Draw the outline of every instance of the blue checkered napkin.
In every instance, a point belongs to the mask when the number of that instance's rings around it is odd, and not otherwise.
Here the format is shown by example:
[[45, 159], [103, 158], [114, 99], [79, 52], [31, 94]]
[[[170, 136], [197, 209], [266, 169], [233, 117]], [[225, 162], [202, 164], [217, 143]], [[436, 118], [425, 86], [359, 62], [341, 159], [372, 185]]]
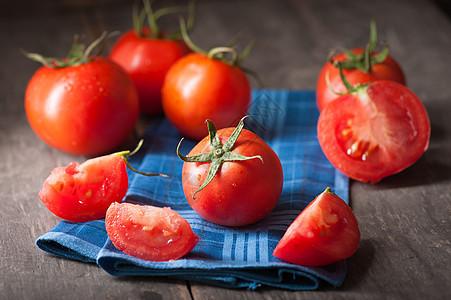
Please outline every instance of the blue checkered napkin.
[[[242, 287], [253, 289], [261, 285], [297, 290], [316, 289], [323, 280], [335, 286], [341, 286], [346, 274], [346, 262], [342, 261], [323, 267], [303, 267], [284, 262], [272, 256], [272, 252], [287, 228], [304, 207], [328, 186], [348, 203], [348, 179], [330, 165], [321, 150], [316, 137], [316, 122], [318, 117], [314, 93], [310, 91], [256, 90], [253, 94], [253, 101], [250, 110], [253, 120], [246, 122], [245, 128], [252, 130], [264, 139], [278, 155], [282, 163], [284, 174], [284, 186], [278, 205], [268, 217], [255, 224], [239, 228], [229, 228], [216, 225], [202, 219], [189, 207], [183, 193], [181, 181], [181, 171], [183, 163], [174, 153], [181, 136], [165, 119], [156, 120], [148, 129], [144, 137], [145, 142], [142, 150], [130, 159], [136, 169], [169, 174], [169, 178], [156, 177], [150, 178], [129, 171], [130, 181], [127, 202], [171, 207], [187, 220], [200, 239], [198, 245], [187, 255], [179, 260], [167, 262], [151, 262], [138, 259], [118, 251], [107, 238], [102, 220], [80, 224], [61, 222], [51, 231], [38, 239], [37, 244], [42, 249], [56, 255], [86, 261], [96, 261], [98, 265], [112, 275], [132, 275], [165, 276], [229, 287]], [[194, 145], [194, 141], [184, 140], [180, 151], [186, 155]]]

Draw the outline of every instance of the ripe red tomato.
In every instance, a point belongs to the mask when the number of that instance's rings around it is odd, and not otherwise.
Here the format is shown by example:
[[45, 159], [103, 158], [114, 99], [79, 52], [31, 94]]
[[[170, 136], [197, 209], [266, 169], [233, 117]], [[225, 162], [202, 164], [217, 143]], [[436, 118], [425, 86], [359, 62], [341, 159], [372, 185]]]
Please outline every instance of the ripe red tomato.
[[168, 261], [180, 258], [192, 250], [197, 244], [199, 239], [197, 235], [193, 233], [189, 223], [182, 217], [178, 213], [167, 207], [162, 208], [158, 207], [139, 205], [127, 203], [112, 203], [106, 214], [105, 222], [107, 234], [115, 247], [119, 250], [138, 258], [150, 261]]
[[51, 146], [66, 152], [79, 155], [93, 155], [102, 154], [117, 148], [129, 135], [133, 130], [138, 117], [138, 98], [135, 86], [129, 76], [116, 64], [107, 59], [100, 57], [96, 57], [89, 61], [75, 66], [56, 68], [44, 66], [37, 70], [28, 84], [25, 95], [25, 109], [30, 124], [35, 133], [45, 142]]
[[[343, 73], [350, 83], [352, 85], [368, 83], [377, 80], [382, 80], [382, 79], [394, 81], [404, 85], [406, 84], [404, 73], [398, 63], [392, 57], [387, 56], [383, 62], [374, 64], [371, 67], [371, 71], [367, 73], [356, 68], [354, 69], [343, 69]], [[322, 68], [318, 77], [316, 91], [317, 107], [321, 112], [327, 104], [338, 97], [333, 91], [339, 93], [343, 93], [347, 91], [341, 79], [338, 68], [328, 61]], [[349, 59], [345, 53], [337, 54], [333, 59], [334, 62], [343, 62]], [[351, 51], [356, 54], [361, 54], [364, 50], [364, 48], [352, 49]], [[327, 84], [326, 77], [329, 76], [330, 86]], [[371, 56], [375, 56], [379, 55], [379, 52], [374, 52]]]
[[145, 33], [142, 37], [137, 35], [133, 29], [122, 35], [112, 49], [110, 54], [110, 58], [124, 68], [126, 72], [130, 75], [137, 89], [140, 103], [140, 112], [146, 114], [158, 114], [163, 112], [161, 96], [161, 90], [165, 76], [170, 67], [180, 58], [190, 51], [182, 41], [159, 38], [153, 38], [147, 37]]
[[65, 167], [58, 167], [53, 170], [50, 175], [44, 182], [42, 189], [39, 193], [39, 197], [48, 209], [57, 216], [63, 219], [74, 222], [84, 222], [99, 219], [105, 217], [105, 213], [112, 202], [120, 202], [125, 195], [128, 187], [128, 177], [126, 171], [126, 165], [120, 153], [117, 153], [90, 159], [79, 165], [76, 161]]
[[[188, 158], [209, 153], [218, 158], [230, 158], [234, 155], [240, 155], [248, 158], [253, 157], [254, 159], [230, 161], [222, 162], [212, 179], [203, 189], [199, 190], [207, 179], [210, 167], [214, 168], [212, 162], [185, 162], [182, 171], [182, 183], [185, 196], [190, 206], [203, 218], [218, 225], [229, 226], [242, 226], [254, 223], [264, 218], [273, 210], [281, 195], [283, 183], [283, 170], [279, 159], [274, 151], [259, 137], [250, 131], [243, 129], [230, 151], [226, 150], [226, 144], [235, 128], [225, 128], [218, 131], [214, 138], [208, 136], [203, 139], [190, 151]], [[211, 146], [211, 140], [217, 139], [222, 143], [216, 147]], [[261, 159], [255, 158], [258, 154]]]
[[380, 80], [372, 83], [354, 93], [340, 97], [327, 105], [320, 115], [317, 128], [319, 141], [324, 154], [333, 165], [347, 176], [360, 181], [374, 183], [385, 177], [401, 171], [416, 162], [428, 148], [430, 135], [430, 125], [428, 115], [423, 105], [416, 95], [405, 86], [392, 81]]
[[205, 125], [205, 120], [210, 119], [218, 128], [222, 128], [236, 125], [239, 119], [245, 115], [250, 105], [251, 95], [250, 84], [247, 77], [239, 67], [217, 59], [209, 58], [206, 54], [192, 53], [181, 58], [171, 67], [167, 74], [162, 87], [162, 95], [164, 112], [169, 120], [183, 135], [193, 139], [200, 140], [208, 134]]
[[329, 264], [349, 257], [355, 253], [360, 242], [360, 233], [357, 221], [351, 209], [343, 200], [333, 193], [328, 188], [313, 200], [299, 215], [289, 227], [273, 252], [273, 256], [294, 264], [309, 266], [320, 266]]

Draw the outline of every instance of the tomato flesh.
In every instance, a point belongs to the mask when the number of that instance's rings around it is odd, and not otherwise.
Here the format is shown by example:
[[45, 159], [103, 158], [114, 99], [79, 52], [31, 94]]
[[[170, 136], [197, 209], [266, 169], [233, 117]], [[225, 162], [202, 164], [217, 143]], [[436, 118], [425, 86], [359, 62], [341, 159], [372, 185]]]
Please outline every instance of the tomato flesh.
[[249, 82], [245, 74], [237, 67], [218, 60], [209, 58], [202, 54], [193, 53], [185, 56], [177, 61], [168, 72], [162, 87], [163, 106], [165, 114], [169, 120], [184, 136], [197, 140], [204, 138], [208, 133], [205, 124], [205, 120], [210, 119], [218, 129], [236, 125], [241, 118], [245, 115], [249, 107], [251, 98], [251, 91]]
[[385, 177], [401, 171], [416, 162], [428, 148], [430, 135], [430, 125], [427, 112], [418, 97], [406, 87], [395, 82], [382, 80], [374, 82], [365, 89], [356, 94], [342, 96], [328, 105], [321, 113], [318, 122], [318, 139], [325, 155], [334, 166], [348, 176], [359, 181], [375, 183]]
[[[242, 226], [252, 224], [266, 217], [273, 209], [278, 202], [282, 191], [283, 181], [283, 170], [279, 159], [274, 151], [260, 138], [250, 131], [243, 129], [231, 152], [249, 157], [259, 155], [263, 158], [263, 162], [258, 158], [244, 161], [224, 162], [213, 179], [205, 188], [194, 195], [206, 179], [211, 163], [184, 163], [182, 171], [182, 180], [184, 193], [189, 204], [197, 213], [205, 219], [216, 224], [226, 226]], [[209, 136], [200, 141], [190, 152], [189, 156], [210, 152]], [[235, 128], [218, 129], [219, 140], [224, 144]]]
[[357, 220], [348, 205], [340, 198], [328, 189], [313, 200], [299, 215], [289, 227], [273, 252], [274, 256], [291, 263], [307, 266], [320, 266], [329, 264], [349, 257], [357, 251], [360, 240], [360, 233]]
[[103, 218], [109, 206], [113, 202], [120, 202], [125, 195], [128, 187], [128, 177], [126, 171], [126, 166], [122, 158], [117, 154], [112, 154], [106, 156], [90, 159], [80, 165], [76, 162], [71, 163], [66, 167], [58, 167], [53, 170], [48, 178], [45, 180], [42, 188], [38, 195], [48, 209], [57, 216], [63, 219], [74, 222], [85, 222], [98, 219]]
[[159, 207], [139, 205], [128, 203], [113, 203], [107, 211], [105, 222], [108, 235], [114, 245], [117, 249], [135, 257], [150, 261], [168, 261], [177, 259], [182, 257], [192, 250], [197, 245], [199, 238], [193, 232], [188, 222], [176, 212], [167, 207], [161, 208]]
[[163, 112], [161, 96], [161, 90], [166, 73], [175, 62], [189, 51], [185, 44], [181, 41], [165, 39], [157, 39], [138, 36], [134, 30], [130, 30], [121, 36], [110, 52], [110, 58], [121, 66], [131, 77], [137, 89], [140, 105], [140, 112], [144, 114], [158, 114]]
[[[404, 85], [406, 84], [405, 76], [400, 66], [395, 59], [390, 56], [388, 56], [382, 63], [378, 63], [371, 66], [371, 71], [366, 73], [358, 69], [344, 69], [343, 74], [350, 83], [352, 85], [369, 83], [378, 80], [389, 80], [397, 82]], [[340, 93], [344, 93], [347, 91], [342, 81], [338, 68], [328, 61], [322, 68], [318, 77], [316, 90], [317, 94], [317, 106], [320, 112], [324, 109], [326, 105], [338, 97], [333, 91]], [[332, 60], [343, 62], [347, 60], [346, 54], [342, 53], [335, 56]], [[351, 49], [351, 51], [356, 54], [361, 54], [364, 50], [364, 48]], [[380, 53], [376, 52], [371, 55], [376, 56]], [[326, 77], [328, 77], [330, 85], [330, 87], [327, 82]]]

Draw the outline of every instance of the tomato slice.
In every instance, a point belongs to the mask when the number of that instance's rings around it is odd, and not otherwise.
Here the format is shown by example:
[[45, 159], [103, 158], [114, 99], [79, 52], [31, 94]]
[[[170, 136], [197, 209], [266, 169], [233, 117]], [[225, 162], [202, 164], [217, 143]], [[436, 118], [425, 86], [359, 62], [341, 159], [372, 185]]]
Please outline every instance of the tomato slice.
[[430, 135], [430, 124], [427, 112], [423, 105], [416, 95], [406, 87], [396, 82], [381, 80], [372, 83], [367, 87], [354, 94], [342, 96], [327, 105], [321, 113], [318, 122], [318, 138], [322, 149], [325, 155], [334, 166], [346, 175], [358, 181], [375, 183], [385, 177], [401, 171], [415, 163], [428, 148]]
[[71, 163], [66, 167], [59, 167], [55, 168], [44, 182], [43, 186], [38, 195], [39, 197], [51, 212], [63, 219], [74, 222], [84, 222], [99, 219], [105, 217], [105, 213], [112, 202], [120, 202], [125, 195], [128, 187], [128, 177], [126, 171], [126, 166], [120, 155], [116, 153], [87, 160], [80, 165], [76, 162]]
[[162, 208], [158, 207], [140, 205], [128, 203], [112, 203], [107, 212], [105, 221], [107, 233], [114, 246], [119, 250], [127, 254], [149, 261], [168, 261], [180, 258], [188, 253], [197, 245], [199, 238], [192, 230], [187, 220], [180, 216], [178, 213], [167, 207]]
[[306, 207], [289, 227], [273, 252], [273, 256], [294, 264], [309, 266], [318, 266], [325, 265], [350, 257], [357, 249], [360, 242], [360, 233], [357, 221], [349, 206], [339, 197], [328, 188], [318, 196]]

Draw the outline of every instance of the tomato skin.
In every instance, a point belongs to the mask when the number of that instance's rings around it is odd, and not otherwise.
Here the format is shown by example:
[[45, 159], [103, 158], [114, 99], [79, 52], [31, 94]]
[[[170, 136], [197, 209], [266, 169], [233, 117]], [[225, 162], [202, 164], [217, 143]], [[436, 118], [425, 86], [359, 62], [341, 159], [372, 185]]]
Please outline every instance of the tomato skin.
[[205, 124], [206, 119], [211, 120], [218, 129], [236, 125], [241, 117], [245, 115], [249, 107], [251, 98], [251, 90], [249, 82], [246, 76], [240, 68], [215, 59], [211, 59], [202, 54], [191, 53], [177, 61], [168, 72], [163, 85], [162, 92], [164, 112], [171, 123], [185, 136], [199, 141], [208, 134]]
[[121, 144], [133, 130], [138, 117], [138, 99], [136, 90], [130, 78], [119, 66], [105, 58], [97, 57], [89, 63], [57, 69], [44, 66], [38, 69], [29, 82], [25, 94], [25, 108], [28, 120], [35, 133], [45, 142], [55, 148], [72, 154], [92, 156], [109, 152]]
[[176, 212], [167, 207], [162, 208], [146, 205], [147, 206], [127, 203], [113, 203], [107, 211], [105, 222], [107, 233], [112, 242], [117, 249], [127, 254], [149, 261], [168, 261], [180, 258], [188, 253], [197, 245], [199, 238], [192, 230], [188, 222]]
[[318, 138], [322, 149], [325, 155], [334, 166], [349, 177], [359, 181], [375, 183], [387, 176], [400, 172], [417, 161], [428, 148], [431, 128], [427, 112], [423, 105], [416, 95], [406, 87], [393, 81], [380, 80], [372, 83], [361, 93], [342, 96], [332, 102], [322, 111], [318, 120]]
[[126, 171], [126, 165], [120, 155], [115, 154], [90, 159], [81, 164], [74, 162], [65, 167], [59, 167], [55, 168], [44, 182], [43, 186], [38, 195], [47, 208], [54, 214], [59, 217], [68, 221], [75, 222], [85, 222], [99, 219], [104, 217], [107, 210], [111, 203], [121, 201], [125, 195], [128, 187], [128, 177]]
[[161, 90], [165, 76], [170, 67], [180, 58], [190, 51], [183, 42], [175, 40], [157, 39], [138, 36], [134, 30], [129, 30], [121, 36], [112, 49], [109, 57], [123, 68], [131, 77], [137, 89], [140, 105], [140, 112], [144, 114], [159, 114], [163, 112], [161, 96]]
[[357, 220], [349, 206], [341, 199], [341, 198], [327, 189], [318, 196], [303, 210], [289, 227], [273, 252], [273, 256], [292, 263], [305, 266], [320, 266], [329, 264], [349, 257], [355, 253], [360, 242], [360, 233]]
[[[249, 157], [260, 154], [264, 162], [257, 158], [245, 161], [224, 162], [211, 182], [202, 190], [195, 194], [194, 200], [193, 195], [206, 179], [210, 163], [184, 163], [182, 171], [182, 181], [184, 193], [189, 204], [201, 217], [215, 224], [226, 226], [242, 226], [254, 223], [264, 218], [273, 210], [281, 195], [283, 182], [283, 170], [279, 159], [273, 150], [260, 138], [250, 131], [243, 129], [231, 152]], [[205, 153], [210, 151], [209, 137], [205, 137], [190, 152], [188, 156]], [[223, 145], [235, 128], [225, 128], [217, 131]]]
[[[343, 74], [350, 83], [352, 85], [368, 83], [377, 80], [389, 80], [397, 82], [406, 86], [405, 74], [396, 60], [390, 56], [388, 56], [383, 62], [372, 65], [371, 72], [366, 73], [358, 69], [343, 69]], [[330, 83], [333, 90], [338, 93], [344, 93], [347, 91], [340, 76], [338, 68], [327, 62], [322, 68], [317, 79], [316, 96], [317, 106], [320, 112], [322, 111], [326, 105], [338, 97], [327, 84], [326, 77], [329, 76]], [[342, 62], [347, 60], [347, 56], [343, 53], [340, 53], [333, 58], [333, 61], [338, 61]], [[351, 49], [351, 51], [356, 54], [361, 54], [364, 50], [364, 48]], [[374, 52], [371, 56], [377, 56], [379, 52]]]

